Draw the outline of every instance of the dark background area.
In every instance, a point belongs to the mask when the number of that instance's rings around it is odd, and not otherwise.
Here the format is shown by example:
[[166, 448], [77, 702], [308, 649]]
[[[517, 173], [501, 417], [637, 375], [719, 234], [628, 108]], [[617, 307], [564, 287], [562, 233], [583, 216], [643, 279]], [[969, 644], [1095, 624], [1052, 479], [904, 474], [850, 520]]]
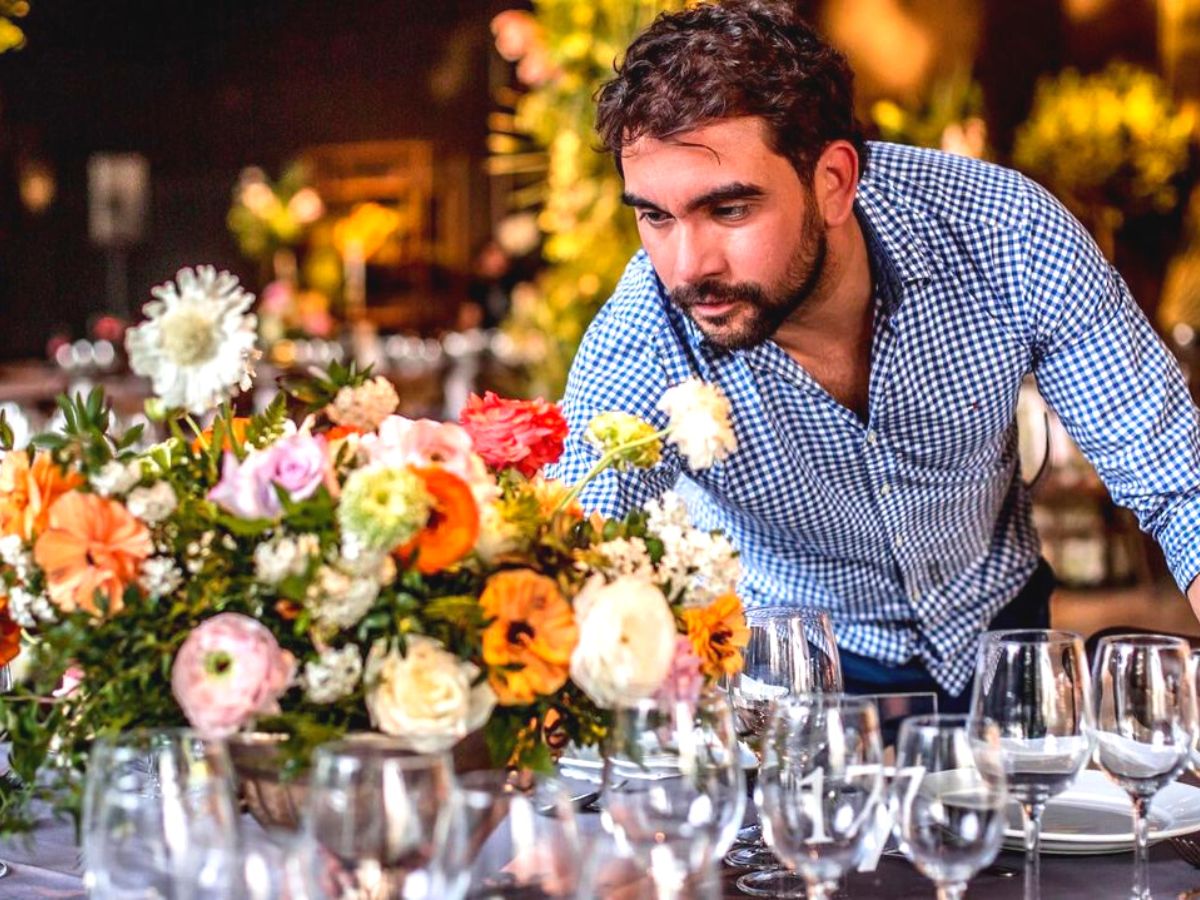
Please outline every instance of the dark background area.
[[[21, 25], [29, 37], [25, 49], [0, 56], [0, 358], [41, 356], [48, 336], [57, 331], [82, 337], [88, 319], [105, 309], [105, 255], [88, 241], [86, 163], [92, 152], [137, 151], [150, 159], [152, 200], [148, 237], [129, 256], [129, 293], [135, 308], [182, 265], [209, 262], [254, 281], [254, 267], [240, 256], [224, 222], [234, 184], [243, 166], [262, 165], [272, 177], [303, 148], [322, 143], [393, 138], [427, 138], [471, 155], [472, 244], [482, 242], [490, 227], [484, 141], [495, 82], [507, 83], [507, 71], [492, 49], [488, 21], [498, 10], [522, 4], [500, 0], [190, 0], [35, 1]], [[1157, 55], [1154, 0], [1118, 0], [1105, 14], [1081, 25], [1067, 14], [1072, 0], [982, 0], [976, 73], [984, 88], [993, 140], [1005, 150], [1015, 125], [1025, 117], [1037, 75], [1072, 64], [1096, 70], [1115, 55], [1152, 66]], [[34, 217], [18, 201], [16, 172], [21, 158], [48, 163], [57, 182], [57, 197], [45, 213]], [[956, 27], [956, 3], [912, 0], [913, 9], [929, 8], [947, 30]], [[821, 3], [797, 0], [813, 15]]]
[[[392, 0], [255, 0], [63, 2], [37, 0], [21, 24], [29, 39], [26, 48], [0, 58], [0, 358], [40, 355], [49, 333], [62, 328], [80, 337], [89, 317], [104, 309], [105, 252], [88, 243], [86, 159], [96, 151], [137, 151], [149, 158], [153, 183], [149, 235], [129, 257], [129, 289], [135, 307], [182, 265], [207, 262], [251, 277], [254, 268], [240, 256], [224, 222], [234, 184], [242, 166], [261, 165], [273, 176], [301, 149], [316, 144], [387, 138], [426, 138], [462, 149], [483, 162], [487, 115], [492, 105], [487, 77], [493, 61], [488, 19], [508, 5], [501, 0], [437, 0], [421, 3]], [[22, 156], [48, 162], [57, 180], [57, 198], [43, 215], [25, 212], [17, 196], [16, 168]], [[486, 187], [480, 166], [474, 166], [472, 228], [481, 236], [487, 232]]]

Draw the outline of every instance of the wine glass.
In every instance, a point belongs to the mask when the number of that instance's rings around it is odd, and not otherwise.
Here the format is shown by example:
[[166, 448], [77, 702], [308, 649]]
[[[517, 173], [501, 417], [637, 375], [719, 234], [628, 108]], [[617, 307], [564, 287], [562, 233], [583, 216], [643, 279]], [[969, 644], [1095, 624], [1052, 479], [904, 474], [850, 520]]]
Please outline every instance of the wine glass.
[[1096, 758], [1102, 770], [1131, 796], [1135, 841], [1134, 898], [1150, 897], [1148, 874], [1148, 811], [1153, 795], [1180, 775], [1189, 759], [1196, 728], [1195, 688], [1189, 661], [1189, 644], [1181, 638], [1150, 634], [1129, 634], [1102, 638], [1097, 648], [1093, 672], [1095, 700]]
[[91, 897], [107, 900], [160, 896], [215, 899], [230, 896], [237, 860], [237, 813], [233, 795], [231, 765], [223, 743], [204, 740], [191, 730], [139, 730], [96, 739], [89, 757], [82, 823], [86, 886]]
[[[7, 693], [12, 690], [13, 683], [11, 670], [8, 664], [0, 666], [0, 693]], [[0, 878], [3, 878], [11, 872], [9, 866], [5, 861], [0, 861]]]
[[569, 792], [558, 779], [531, 774], [510, 774], [501, 770], [480, 770], [460, 776], [458, 782], [466, 818], [467, 850], [467, 896], [497, 900], [532, 897], [575, 897], [579, 894], [583, 851]]
[[465, 818], [448, 756], [413, 754], [389, 739], [363, 736], [323, 745], [316, 750], [306, 806], [302, 818], [301, 854], [309, 892], [319, 898], [368, 897], [440, 900], [460, 897], [465, 889], [463, 872], [466, 849]]
[[621, 850], [647, 866], [659, 898], [676, 897], [689, 885], [711, 878], [716, 863], [731, 845], [744, 811], [746, 793], [732, 711], [727, 697], [717, 690], [704, 691], [694, 706], [686, 701], [665, 703], [652, 699], [614, 708], [612, 729], [606, 743], [602, 824]]
[[953, 714], [911, 717], [902, 723], [897, 741], [896, 774], [893, 789], [897, 823], [903, 850], [919, 871], [935, 883], [939, 900], [960, 900], [971, 877], [994, 860], [1001, 847], [1005, 830], [1007, 797], [1004, 762], [999, 729], [991, 721]]
[[[868, 698], [832, 694], [783, 696], [774, 702], [763, 744], [763, 760], [756, 792], [766, 841], [787, 867], [803, 875], [809, 900], [824, 900], [832, 895], [842, 874], [859, 863], [875, 830], [876, 816], [883, 792], [882, 744], [876, 707]], [[738, 889], [755, 896], [775, 896], [777, 873], [767, 870], [748, 873], [737, 880]]]
[[1092, 751], [1092, 701], [1084, 645], [1079, 635], [1069, 631], [1033, 629], [987, 632], [980, 641], [971, 706], [972, 716], [993, 720], [999, 732], [1001, 751], [1006, 769], [1009, 794], [1019, 802], [1023, 813], [1025, 857], [1025, 898], [1038, 898], [1040, 891], [1040, 837], [1042, 813], [1048, 800], [1068, 788], [1086, 763]]
[[[728, 686], [736, 717], [739, 736], [761, 761], [761, 741], [771, 700], [781, 696], [800, 693], [838, 693], [843, 689], [840, 660], [828, 612], [819, 609], [784, 607], [769, 607], [750, 610], [745, 614], [750, 637], [743, 653], [743, 669], [729, 679]], [[735, 867], [756, 869], [771, 868], [779, 872], [775, 896], [803, 896], [803, 881], [784, 869], [764, 842], [759, 825], [751, 825], [738, 831], [738, 841], [743, 844], [726, 854], [725, 862]]]

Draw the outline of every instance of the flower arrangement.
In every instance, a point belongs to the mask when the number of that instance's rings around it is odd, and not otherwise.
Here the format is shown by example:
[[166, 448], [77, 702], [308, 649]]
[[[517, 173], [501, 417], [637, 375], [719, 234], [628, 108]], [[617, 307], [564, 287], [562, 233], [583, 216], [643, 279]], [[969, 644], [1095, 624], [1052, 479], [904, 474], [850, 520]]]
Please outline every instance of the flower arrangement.
[[1180, 201], [1180, 180], [1190, 165], [1190, 145], [1194, 114], [1177, 108], [1162, 80], [1154, 74], [1125, 63], [1115, 62], [1099, 73], [1085, 77], [1072, 69], [1039, 84], [1030, 118], [1017, 130], [1013, 150], [1014, 164], [1042, 182], [1090, 226], [1116, 230], [1124, 216], [1171, 213]]
[[[556, 405], [473, 396], [456, 424], [401, 418], [395, 389], [384, 378], [337, 365], [289, 383], [263, 412], [235, 417], [230, 398], [247, 385], [255, 358], [250, 300], [230, 275], [202, 267], [162, 286], [127, 339], [135, 370], [152, 379], [165, 439], [145, 447], [140, 429], [114, 434], [102, 394], [60, 400], [66, 427], [16, 451], [0, 418], [0, 477], [0, 659], [23, 654], [27, 678], [0, 701], [0, 716], [13, 741], [10, 764], [20, 783], [0, 783], [0, 826], [20, 826], [27, 798], [46, 792], [70, 805], [90, 740], [122, 729], [185, 723], [214, 738], [251, 728], [285, 734], [289, 767], [299, 765], [313, 746], [352, 730], [377, 729], [420, 751], [442, 750], [481, 727], [494, 763], [543, 768], [567, 741], [594, 745], [604, 734], [613, 704], [651, 697], [692, 700], [705, 682], [737, 670], [748, 634], [735, 588], [740, 568], [727, 539], [692, 528], [680, 499], [670, 494], [619, 521], [583, 515], [577, 490], [538, 475], [561, 452], [567, 426]], [[716, 464], [735, 449], [727, 400], [713, 387], [686, 381], [663, 396], [670, 424], [657, 433], [642, 421], [609, 413], [588, 433], [598, 452], [598, 467], [654, 464], [668, 440], [696, 466]]]
[[983, 92], [979, 84], [961, 72], [939, 80], [932, 85], [928, 95], [918, 107], [906, 106], [889, 99], [878, 100], [871, 106], [870, 117], [883, 140], [941, 150], [972, 158], [985, 159], [990, 157], [986, 123], [983, 117]]

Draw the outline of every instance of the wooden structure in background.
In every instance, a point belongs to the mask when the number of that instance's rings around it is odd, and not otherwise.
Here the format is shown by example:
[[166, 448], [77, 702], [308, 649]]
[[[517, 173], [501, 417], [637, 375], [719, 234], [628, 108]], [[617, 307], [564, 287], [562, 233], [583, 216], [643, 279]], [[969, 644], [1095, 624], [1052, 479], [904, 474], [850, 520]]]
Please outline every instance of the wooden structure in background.
[[[462, 152], [450, 152], [426, 140], [392, 140], [323, 145], [306, 150], [300, 158], [309, 166], [313, 186], [323, 198], [331, 219], [340, 219], [364, 204], [374, 204], [398, 214], [398, 225], [380, 246], [370, 248], [362, 270], [356, 274], [354, 259], [348, 264], [348, 316], [366, 319], [381, 329], [432, 332], [453, 326], [471, 268], [469, 160]], [[357, 288], [364, 292], [361, 304], [352, 296]]]

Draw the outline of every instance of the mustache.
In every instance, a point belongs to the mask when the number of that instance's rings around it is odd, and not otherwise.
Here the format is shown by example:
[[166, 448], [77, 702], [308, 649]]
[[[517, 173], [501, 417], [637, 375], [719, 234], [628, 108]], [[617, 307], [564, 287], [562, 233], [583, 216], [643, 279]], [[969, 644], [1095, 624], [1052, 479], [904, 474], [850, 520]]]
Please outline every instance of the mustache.
[[703, 281], [698, 283], [681, 285], [671, 293], [671, 298], [676, 305], [684, 310], [706, 303], [743, 301], [758, 307], [766, 305], [766, 298], [761, 286], [752, 282], [728, 283], [713, 281]]

